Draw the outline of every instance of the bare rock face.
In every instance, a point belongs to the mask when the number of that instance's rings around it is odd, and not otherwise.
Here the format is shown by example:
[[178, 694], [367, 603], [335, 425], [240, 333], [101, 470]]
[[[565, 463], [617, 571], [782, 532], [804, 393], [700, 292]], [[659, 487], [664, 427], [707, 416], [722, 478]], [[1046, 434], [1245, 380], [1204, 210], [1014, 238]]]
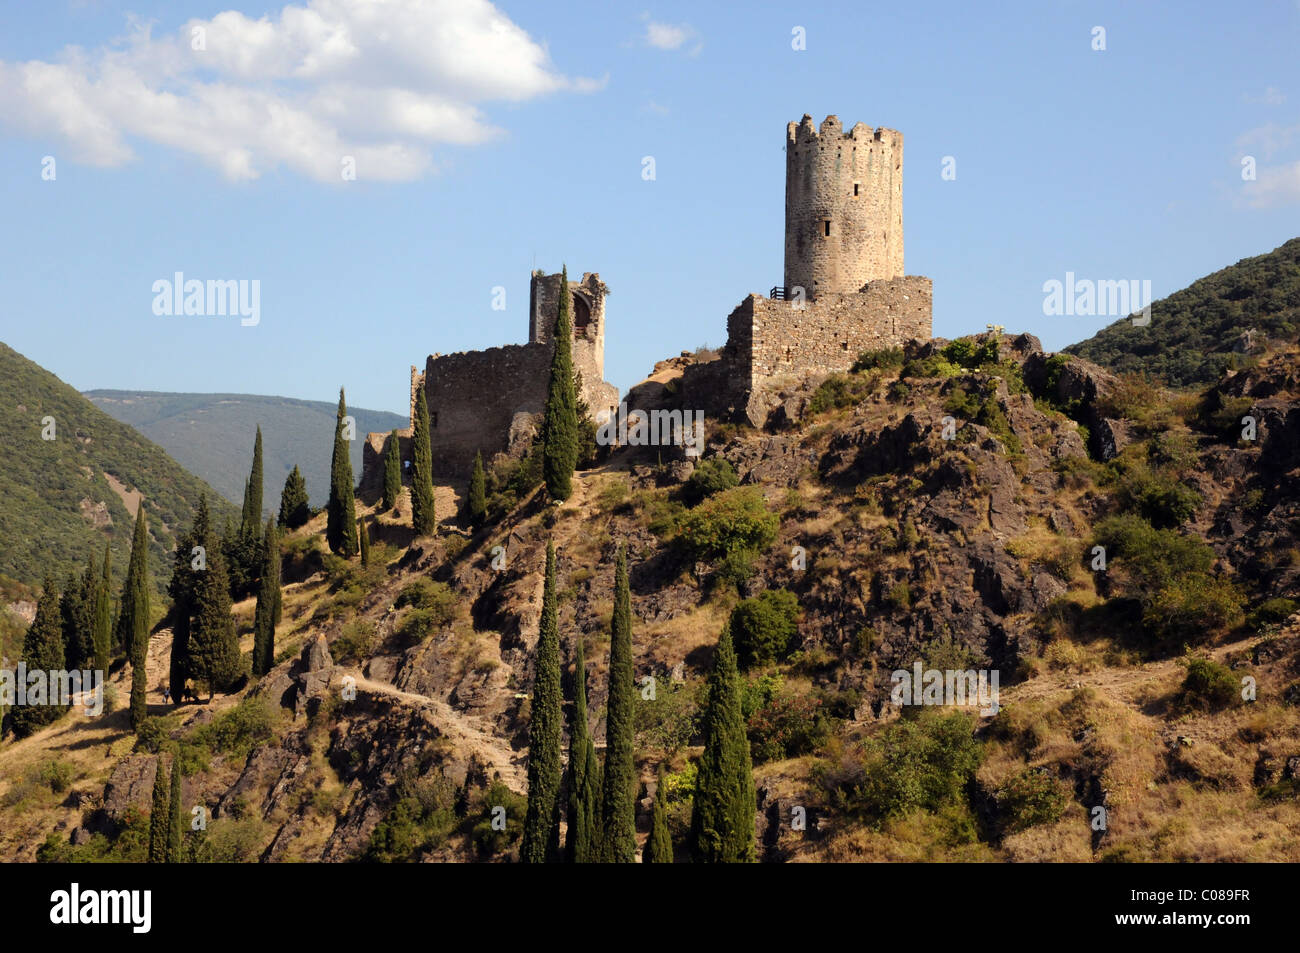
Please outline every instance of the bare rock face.
[[150, 807], [153, 787], [158, 767], [157, 756], [137, 755], [124, 758], [115, 766], [104, 790], [102, 809], [105, 815], [114, 822], [121, 822], [125, 817], [129, 807], [147, 811]]

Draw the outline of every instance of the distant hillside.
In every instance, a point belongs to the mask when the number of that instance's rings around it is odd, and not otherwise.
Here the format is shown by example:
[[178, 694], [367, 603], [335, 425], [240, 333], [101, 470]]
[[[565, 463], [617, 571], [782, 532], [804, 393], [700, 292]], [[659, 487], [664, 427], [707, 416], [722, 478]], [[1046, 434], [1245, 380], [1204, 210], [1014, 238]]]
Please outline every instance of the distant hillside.
[[[160, 447], [95, 407], [74, 389], [7, 346], [0, 344], [0, 438], [5, 450], [0, 456], [0, 573], [29, 584], [39, 584], [46, 570], [55, 572], [60, 586], [69, 569], [81, 570], [91, 552], [100, 559], [106, 537], [112, 540], [114, 569], [119, 579], [125, 575], [138, 493], [144, 497], [152, 539], [150, 558], [156, 586], [161, 590], [169, 578], [176, 533], [189, 526], [201, 493], [208, 493], [218, 526], [227, 515], [237, 519], [238, 513], [201, 480], [185, 470]], [[42, 439], [45, 417], [53, 417], [55, 440]], [[251, 451], [242, 454], [246, 467], [251, 455]]]
[[[92, 390], [84, 395], [106, 413], [135, 428], [162, 447], [187, 468], [205, 479], [230, 501], [241, 504], [249, 468], [255, 429], [262, 426], [264, 446], [265, 501], [267, 508], [277, 507], [285, 478], [296, 463], [302, 469], [313, 506], [324, 506], [328, 498], [332, 444], [337, 402], [309, 401], [281, 397], [233, 394], [193, 394]], [[399, 414], [348, 407], [356, 421], [357, 438], [350, 446], [354, 474], [360, 479], [363, 441], [367, 432], [385, 432], [406, 427], [409, 421]]]
[[1091, 338], [1065, 348], [1066, 353], [1076, 354], [1117, 372], [1146, 372], [1162, 378], [1171, 386], [1203, 385], [1217, 380], [1224, 369], [1241, 359], [1233, 355], [1241, 346], [1243, 332], [1254, 329], [1256, 349], [1268, 338], [1293, 341], [1300, 330], [1300, 238], [1296, 238], [1267, 254], [1246, 259], [1197, 281], [1187, 288], [1153, 303], [1150, 326], [1136, 327], [1127, 319], [1114, 323]]

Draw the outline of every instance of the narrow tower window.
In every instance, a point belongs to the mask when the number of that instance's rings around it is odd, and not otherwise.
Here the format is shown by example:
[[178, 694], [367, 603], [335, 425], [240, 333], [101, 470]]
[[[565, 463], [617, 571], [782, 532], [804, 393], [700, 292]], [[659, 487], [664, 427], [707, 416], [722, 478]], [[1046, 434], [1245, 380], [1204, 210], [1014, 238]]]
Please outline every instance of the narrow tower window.
[[824, 232], [825, 236], [829, 237], [831, 233], [830, 231], [831, 225], [830, 220], [824, 220]]
[[853, 193], [854, 197], [859, 197], [859, 183], [855, 182], [853, 186]]

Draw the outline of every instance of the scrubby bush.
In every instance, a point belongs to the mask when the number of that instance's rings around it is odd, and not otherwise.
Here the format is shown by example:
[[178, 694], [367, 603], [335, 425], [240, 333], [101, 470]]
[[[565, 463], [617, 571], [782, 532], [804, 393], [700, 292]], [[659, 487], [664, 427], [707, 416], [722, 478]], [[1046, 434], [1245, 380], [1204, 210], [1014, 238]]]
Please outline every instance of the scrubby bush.
[[766, 548], [774, 542], [779, 526], [779, 518], [767, 510], [761, 491], [752, 487], [737, 487], [717, 493], [681, 516], [679, 540], [688, 554], [697, 559], [712, 561], [742, 550], [756, 551]]
[[981, 760], [981, 749], [973, 734], [971, 719], [961, 711], [942, 714], [927, 710], [914, 717], [902, 718], [890, 724], [876, 737], [863, 743], [861, 771], [851, 779], [848, 791], [841, 782], [834, 793], [847, 807], [880, 819], [919, 809], [935, 812], [962, 801], [963, 794]]
[[832, 736], [834, 721], [829, 715], [821, 698], [805, 693], [782, 693], [770, 699], [747, 718], [747, 730], [754, 762], [759, 763], [803, 756], [820, 750]]
[[395, 604], [398, 608], [410, 606], [420, 610], [427, 610], [434, 626], [442, 626], [451, 622], [455, 617], [459, 601], [455, 592], [446, 583], [420, 578], [410, 583], [401, 590]]
[[867, 375], [832, 374], [823, 381], [814, 392], [809, 402], [808, 410], [810, 414], [817, 414], [829, 410], [850, 406], [859, 402], [874, 391], [879, 380], [878, 371]]
[[1281, 597], [1266, 600], [1248, 614], [1247, 622], [1254, 631], [1259, 631], [1270, 625], [1276, 625], [1285, 621], [1300, 607], [1300, 603], [1293, 599]]
[[1163, 471], [1152, 471], [1140, 465], [1128, 469], [1120, 479], [1118, 490], [1120, 504], [1126, 511], [1136, 513], [1158, 528], [1174, 528], [1194, 517], [1202, 501], [1200, 493]]
[[1027, 769], [1005, 780], [997, 790], [996, 799], [1006, 832], [1012, 833], [1025, 830], [1037, 825], [1055, 822], [1062, 816], [1069, 802], [1069, 796], [1065, 788], [1045, 771], [1041, 769]]
[[769, 662], [781, 660], [788, 656], [797, 633], [798, 601], [793, 593], [783, 590], [766, 590], [755, 598], [743, 600], [731, 611], [730, 626], [739, 666], [744, 669]]
[[362, 619], [354, 619], [343, 626], [340, 636], [331, 645], [331, 655], [336, 663], [359, 663], [370, 655], [373, 647], [375, 628], [372, 623]]
[[1213, 660], [1203, 657], [1195, 657], [1187, 660], [1187, 673], [1175, 697], [1176, 708], [1184, 709], [1217, 710], [1234, 703], [1239, 696], [1240, 683], [1229, 668]]
[[700, 461], [682, 488], [682, 497], [689, 505], [694, 505], [715, 494], [738, 486], [739, 478], [732, 464], [724, 458], [715, 456]]
[[[500, 854], [521, 837], [527, 806], [527, 798], [513, 792], [501, 780], [494, 780], [483, 796], [481, 803], [483, 818], [474, 825], [472, 832], [473, 842], [480, 852], [489, 855]], [[497, 808], [505, 808], [505, 830], [495, 829], [492, 823], [494, 816], [501, 816]]]
[[851, 369], [852, 373], [874, 370], [880, 370], [897, 367], [901, 368], [904, 363], [904, 353], [901, 347], [888, 348], [864, 351], [860, 354]]
[[675, 683], [658, 679], [653, 699], [640, 699], [634, 711], [634, 720], [637, 748], [659, 750], [672, 754], [690, 744], [696, 733], [700, 710], [700, 701], [697, 690], [682, 683]]

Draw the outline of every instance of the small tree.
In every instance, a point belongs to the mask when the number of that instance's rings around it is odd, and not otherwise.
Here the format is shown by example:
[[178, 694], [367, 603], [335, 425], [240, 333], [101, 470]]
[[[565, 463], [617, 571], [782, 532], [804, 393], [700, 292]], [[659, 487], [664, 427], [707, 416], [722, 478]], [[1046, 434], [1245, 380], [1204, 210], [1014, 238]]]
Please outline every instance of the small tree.
[[130, 697], [130, 717], [132, 730], [138, 732], [147, 715], [147, 673], [146, 668], [149, 638], [150, 606], [148, 564], [148, 539], [144, 506], [142, 501], [138, 508], [127, 575], [121, 598], [121, 610], [118, 623], [119, 638], [127, 648], [132, 667], [132, 683]]
[[471, 526], [477, 529], [482, 525], [486, 514], [486, 481], [480, 452], [476, 452], [473, 470], [471, 476], [468, 493], [468, 513]]
[[278, 538], [275, 521], [269, 518], [265, 527], [263, 548], [265, 553], [261, 569], [254, 620], [254, 643], [252, 659], [252, 674], [260, 677], [269, 671], [274, 663], [274, 647], [275, 627], [279, 620], [282, 597], [280, 579], [281, 564]]
[[384, 458], [384, 484], [382, 506], [382, 511], [390, 511], [397, 508], [401, 493], [402, 485], [402, 473], [400, 451], [400, 440], [396, 430], [392, 430], [386, 443]]
[[[23, 660], [28, 670], [50, 672], [65, 669], [63, 638], [60, 614], [60, 599], [52, 576], [47, 575], [37, 605], [36, 614], [24, 637]], [[29, 695], [29, 704], [14, 706], [10, 720], [16, 736], [23, 737], [52, 722], [62, 713], [62, 708], [48, 703], [54, 699], [47, 697], [39, 700], [47, 703], [42, 704]]]
[[573, 685], [574, 699], [569, 748], [566, 858], [567, 862], [584, 863], [597, 861], [600, 779], [600, 770], [588, 725], [585, 681], [586, 677], [582, 639], [580, 634], [576, 639]]
[[652, 811], [649, 835], [643, 853], [643, 863], [672, 863], [674, 859], [673, 848], [664, 805], [665, 795], [662, 767], [661, 767]]
[[341, 387], [336, 420], [331, 475], [331, 487], [327, 510], [327, 542], [332, 552], [344, 558], [350, 558], [358, 553], [353, 475], [351, 460], [345, 435], [345, 418], [347, 414], [344, 392]]
[[553, 350], [547, 397], [541, 435], [543, 447], [543, 471], [548, 497], [554, 501], [567, 500], [572, 492], [572, 475], [577, 463], [578, 448], [577, 401], [574, 385], [574, 373], [572, 359], [572, 328], [567, 271], [564, 267], [561, 276], [558, 313], [553, 336]]
[[543, 599], [536, 655], [536, 664], [531, 710], [528, 785], [528, 801], [520, 859], [526, 863], [542, 863], [557, 859], [559, 826], [561, 767], [562, 704], [554, 546], [548, 541]]
[[601, 859], [605, 862], [633, 862], [635, 858], [635, 804], [637, 781], [635, 766], [634, 733], [634, 714], [636, 702], [632, 654], [630, 593], [625, 549], [620, 545], [616, 563], [609, 674], [606, 735], [607, 744], [601, 796]]
[[170, 836], [170, 807], [168, 775], [161, 753], [157, 758], [156, 774], [152, 792], [152, 802], [149, 831], [148, 863], [164, 863], [169, 860]]
[[368, 528], [364, 518], [358, 519], [358, 535], [360, 551], [360, 562], [363, 567], [368, 567], [370, 559], [370, 544]]
[[182, 789], [183, 777], [179, 759], [173, 759], [171, 778], [168, 835], [168, 863], [178, 863], [182, 861], [182, 838], [183, 834]]
[[697, 862], [752, 862], [756, 856], [755, 833], [756, 798], [749, 744], [745, 729], [735, 654], [728, 623], [720, 636], [707, 686], [707, 699], [702, 721], [704, 748], [699, 760], [691, 824], [692, 851]]
[[296, 464], [286, 479], [282, 493], [278, 518], [279, 526], [288, 529], [295, 529], [305, 524], [311, 518], [310, 507], [305, 481]]
[[111, 552], [110, 543], [106, 541], [101, 577], [95, 592], [93, 644], [94, 648], [96, 669], [102, 673], [102, 678], [106, 679], [112, 656], [112, 633], [113, 629], [112, 606]]
[[209, 702], [216, 691], [224, 691], [235, 679], [239, 663], [239, 649], [233, 621], [224, 558], [219, 552], [209, 552], [207, 571], [201, 575], [196, 596], [196, 611], [191, 638], [189, 670], [192, 676], [207, 683]]
[[179, 540], [174, 558], [173, 574], [168, 590], [173, 602], [171, 615], [173, 634], [169, 670], [169, 683], [174, 704], [179, 704], [182, 687], [189, 675], [187, 658], [196, 604], [196, 595], [199, 579], [206, 570], [207, 548], [211, 541], [210, 517], [205, 495], [201, 495], [193, 523], [188, 533]]
[[412, 523], [416, 536], [431, 535], [436, 529], [435, 501], [432, 479], [432, 463], [430, 425], [424, 387], [418, 387], [417, 392], [416, 408], [412, 444], [412, 480], [411, 491]]

